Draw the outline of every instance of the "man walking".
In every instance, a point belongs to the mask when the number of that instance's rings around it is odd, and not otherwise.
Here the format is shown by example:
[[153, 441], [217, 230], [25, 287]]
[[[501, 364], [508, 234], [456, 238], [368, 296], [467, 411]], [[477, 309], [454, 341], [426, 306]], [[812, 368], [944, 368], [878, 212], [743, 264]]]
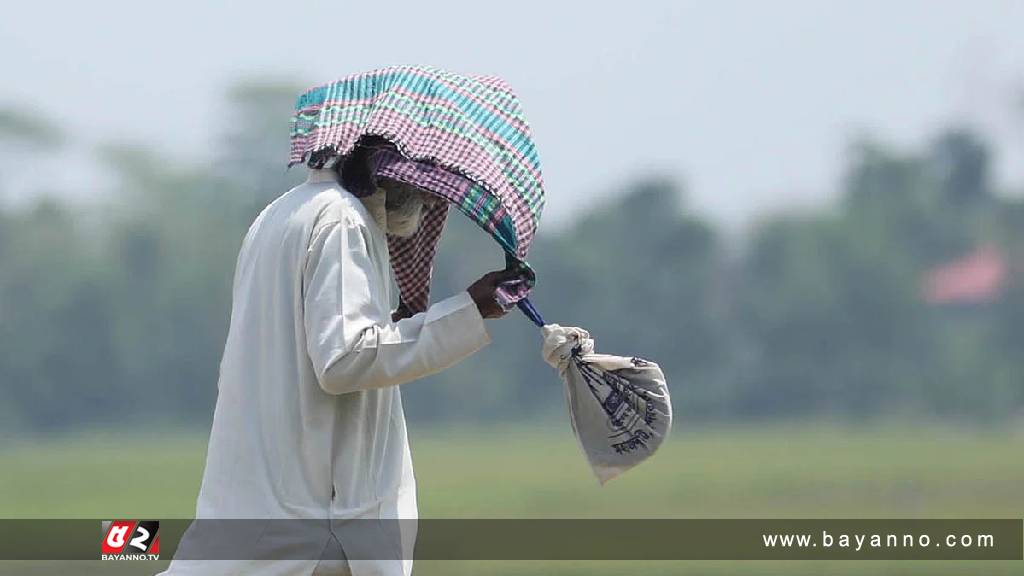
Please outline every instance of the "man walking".
[[[416, 519], [415, 483], [399, 386], [445, 369], [483, 348], [490, 340], [483, 320], [504, 315], [494, 296], [503, 273], [490, 272], [463, 292], [431, 305], [425, 312], [394, 320], [387, 233], [401, 237], [417, 230], [423, 207], [440, 200], [411, 187], [383, 180], [375, 193], [358, 198], [343, 186], [338, 169], [309, 169], [309, 180], [275, 200], [257, 217], [244, 239], [234, 276], [232, 318], [219, 375], [218, 396], [194, 527], [208, 519], [301, 520]], [[178, 557], [166, 574], [329, 574], [410, 573], [412, 562], [345, 561], [344, 541], [327, 530], [315, 545], [324, 554], [281, 561], [185, 561]], [[260, 529], [252, 537], [266, 538], [267, 531]]]

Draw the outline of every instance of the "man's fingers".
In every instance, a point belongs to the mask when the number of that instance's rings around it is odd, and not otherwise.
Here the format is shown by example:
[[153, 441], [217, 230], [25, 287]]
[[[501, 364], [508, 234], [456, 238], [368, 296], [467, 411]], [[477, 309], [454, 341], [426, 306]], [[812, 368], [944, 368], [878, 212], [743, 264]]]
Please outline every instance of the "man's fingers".
[[501, 270], [489, 272], [481, 278], [489, 285], [497, 285], [505, 281], [516, 279], [520, 277], [519, 271], [504, 269]]
[[492, 271], [484, 275], [485, 280], [488, 285], [495, 285], [503, 279], [502, 275], [503, 271]]
[[496, 291], [501, 283], [521, 277], [520, 273], [514, 270], [504, 269], [489, 272], [480, 277], [469, 289], [470, 294], [484, 318], [489, 319], [501, 318], [507, 314], [507, 310], [501, 307], [496, 298]]
[[499, 278], [498, 283], [510, 280], [519, 279], [521, 275], [518, 271], [512, 270], [504, 270], [499, 274]]

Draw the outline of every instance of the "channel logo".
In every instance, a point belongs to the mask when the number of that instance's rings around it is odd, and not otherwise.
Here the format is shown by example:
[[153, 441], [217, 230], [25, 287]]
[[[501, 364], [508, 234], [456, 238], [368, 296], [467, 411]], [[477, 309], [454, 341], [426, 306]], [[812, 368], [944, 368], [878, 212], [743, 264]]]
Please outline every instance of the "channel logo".
[[160, 551], [159, 530], [159, 521], [119, 520], [101, 521], [101, 560], [158, 560]]

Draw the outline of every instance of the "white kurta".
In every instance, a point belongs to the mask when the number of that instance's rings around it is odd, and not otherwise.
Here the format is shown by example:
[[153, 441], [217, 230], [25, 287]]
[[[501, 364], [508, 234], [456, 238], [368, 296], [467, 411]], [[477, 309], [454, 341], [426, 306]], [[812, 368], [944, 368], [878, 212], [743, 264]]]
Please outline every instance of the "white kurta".
[[[490, 341], [480, 313], [466, 291], [435, 304], [425, 312], [392, 324], [390, 267], [386, 237], [360, 201], [342, 188], [330, 172], [313, 170], [308, 181], [275, 200], [255, 220], [243, 242], [235, 274], [230, 328], [220, 369], [218, 394], [205, 471], [196, 510], [196, 518], [316, 519], [415, 518], [417, 514], [414, 477], [398, 385], [438, 372], [479, 350]], [[175, 561], [166, 574], [312, 574], [318, 560], [270, 563]], [[412, 563], [352, 561], [353, 574], [410, 573]]]

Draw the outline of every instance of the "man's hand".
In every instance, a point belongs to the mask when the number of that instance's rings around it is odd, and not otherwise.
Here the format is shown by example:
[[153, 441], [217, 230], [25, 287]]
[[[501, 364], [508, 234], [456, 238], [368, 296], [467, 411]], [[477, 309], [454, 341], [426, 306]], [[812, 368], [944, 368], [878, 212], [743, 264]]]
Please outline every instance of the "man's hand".
[[397, 322], [403, 319], [408, 318], [413, 316], [412, 311], [407, 307], [405, 303], [400, 300], [398, 306], [395, 311], [392, 312], [392, 322]]
[[515, 278], [517, 274], [511, 271], [502, 270], [490, 272], [486, 274], [469, 286], [468, 291], [483, 318], [488, 319], [500, 318], [506, 314], [497, 301], [495, 293], [496, 289], [501, 282]]

